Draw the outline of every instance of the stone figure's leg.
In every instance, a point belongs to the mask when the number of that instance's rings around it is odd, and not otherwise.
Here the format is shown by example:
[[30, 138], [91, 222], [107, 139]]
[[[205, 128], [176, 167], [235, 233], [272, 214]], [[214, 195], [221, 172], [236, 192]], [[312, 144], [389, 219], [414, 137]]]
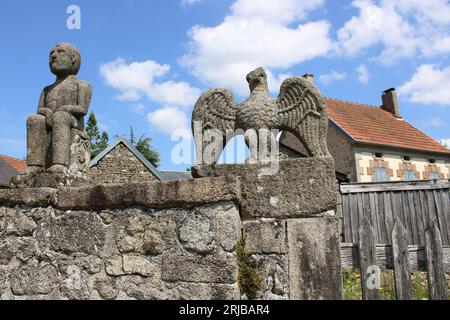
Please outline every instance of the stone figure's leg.
[[76, 120], [70, 113], [60, 111], [53, 114], [52, 142], [53, 152], [52, 162], [52, 166], [49, 171], [54, 172], [63, 172], [67, 168], [69, 164], [71, 136], [71, 130], [76, 124]]
[[32, 115], [27, 120], [27, 164], [29, 168], [28, 171], [32, 173], [42, 170], [44, 166], [48, 143], [48, 137], [46, 123], [46, 118], [41, 115]]

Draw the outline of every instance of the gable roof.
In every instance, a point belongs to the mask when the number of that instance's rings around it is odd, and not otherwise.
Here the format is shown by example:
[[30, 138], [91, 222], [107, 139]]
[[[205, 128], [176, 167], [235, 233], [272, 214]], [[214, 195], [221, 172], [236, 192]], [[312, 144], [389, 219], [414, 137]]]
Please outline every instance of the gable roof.
[[143, 156], [141, 152], [140, 152], [126, 139], [122, 137], [119, 137], [96, 157], [92, 160], [90, 166], [92, 167], [98, 164], [99, 161], [101, 160], [112, 151], [115, 147], [121, 143], [125, 145], [152, 173], [161, 181], [164, 179], [162, 177], [156, 168]]
[[22, 160], [11, 157], [4, 155], [0, 155], [0, 159], [1, 158], [5, 161], [15, 170], [20, 173], [25, 171], [27, 168], [27, 162], [24, 160]]
[[401, 118], [397, 118], [391, 113], [379, 107], [337, 100], [327, 98], [329, 119], [336, 126], [353, 142], [393, 147], [412, 150], [433, 152], [450, 155], [450, 150], [445, 147]]
[[10, 187], [10, 179], [14, 176], [20, 173], [16, 170], [2, 157], [0, 157], [0, 187]]

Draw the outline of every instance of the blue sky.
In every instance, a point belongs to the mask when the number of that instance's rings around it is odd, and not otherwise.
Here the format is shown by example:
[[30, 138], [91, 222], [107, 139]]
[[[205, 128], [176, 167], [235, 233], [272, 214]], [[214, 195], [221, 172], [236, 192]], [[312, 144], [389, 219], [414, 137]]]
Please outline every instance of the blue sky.
[[[381, 92], [391, 87], [399, 89], [401, 113], [405, 119], [437, 140], [446, 139], [450, 141], [450, 2], [445, 0], [401, 0], [395, 1], [381, 0], [335, 1], [313, 0], [122, 0], [22, 1], [2, 0], [0, 7], [0, 153], [22, 158], [26, 157], [26, 116], [35, 113], [40, 92], [44, 86], [53, 82], [54, 78], [48, 69], [48, 52], [58, 42], [71, 42], [81, 50], [83, 60], [79, 78], [90, 82], [95, 91], [90, 110], [95, 112], [101, 126], [111, 136], [128, 134], [131, 125], [137, 134], [146, 134], [153, 138], [153, 145], [162, 155], [161, 169], [185, 170], [189, 164], [176, 165], [171, 158], [171, 151], [178, 142], [171, 140], [171, 134], [178, 129], [188, 129], [193, 105], [201, 92], [216, 86], [231, 88], [238, 102], [245, 99], [248, 93], [245, 81], [246, 73], [261, 65], [268, 70], [271, 94], [276, 97], [282, 80], [289, 75], [315, 74], [315, 83], [327, 97], [375, 105], [381, 105]], [[68, 30], [66, 23], [69, 16], [66, 11], [71, 4], [81, 8], [81, 30]]]

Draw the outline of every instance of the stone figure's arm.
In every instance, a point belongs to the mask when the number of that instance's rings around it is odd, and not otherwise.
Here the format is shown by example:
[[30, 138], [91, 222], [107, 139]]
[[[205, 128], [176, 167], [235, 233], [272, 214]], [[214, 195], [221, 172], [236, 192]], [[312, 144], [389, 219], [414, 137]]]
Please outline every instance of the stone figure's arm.
[[92, 97], [92, 88], [87, 82], [83, 81], [79, 81], [79, 86], [78, 99], [79, 105], [68, 105], [64, 106], [59, 110], [68, 112], [77, 117], [86, 115], [88, 111], [89, 105], [91, 101]]
[[38, 107], [37, 114], [42, 115], [46, 117], [50, 116], [53, 112], [51, 109], [47, 108], [45, 108], [45, 89], [44, 89], [41, 94], [39, 101]]

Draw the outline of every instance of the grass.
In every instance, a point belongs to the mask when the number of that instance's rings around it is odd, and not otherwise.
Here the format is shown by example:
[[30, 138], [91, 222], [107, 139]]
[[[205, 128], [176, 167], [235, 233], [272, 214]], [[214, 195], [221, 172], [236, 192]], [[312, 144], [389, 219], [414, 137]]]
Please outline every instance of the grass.
[[[362, 300], [361, 281], [361, 276], [359, 270], [351, 269], [347, 269], [343, 271], [344, 300]], [[415, 300], [428, 300], [429, 298], [428, 289], [427, 272], [415, 272], [412, 276], [413, 295]], [[396, 300], [395, 289], [394, 272], [391, 270], [382, 270], [380, 294], [382, 300]], [[449, 293], [450, 291], [450, 284], [449, 286]]]

